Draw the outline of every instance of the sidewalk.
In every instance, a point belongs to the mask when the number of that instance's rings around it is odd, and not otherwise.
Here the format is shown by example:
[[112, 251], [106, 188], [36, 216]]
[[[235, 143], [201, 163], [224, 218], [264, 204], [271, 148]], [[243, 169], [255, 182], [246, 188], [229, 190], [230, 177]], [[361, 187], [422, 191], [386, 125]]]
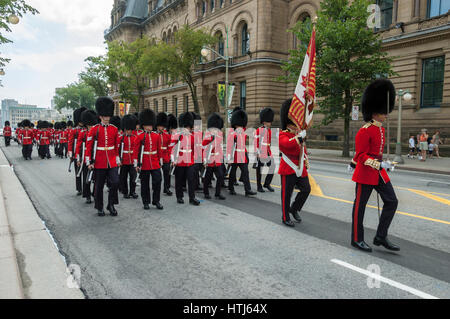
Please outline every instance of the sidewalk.
[[67, 284], [69, 278], [63, 258], [59, 253], [53, 241], [20, 182], [6, 158], [2, 150], [0, 150], [0, 299], [84, 299], [83, 293], [78, 289], [69, 288]]
[[[404, 154], [403, 157], [405, 164], [398, 164], [395, 169], [403, 170], [407, 170], [431, 173], [434, 173], [450, 175], [450, 158], [439, 158], [433, 157], [432, 159], [428, 159], [424, 162], [419, 161], [417, 157], [414, 159], [410, 159]], [[351, 158], [342, 158], [342, 151], [338, 150], [314, 149], [307, 149], [310, 154], [309, 158], [312, 161], [320, 161], [342, 163], [350, 164]], [[390, 154], [390, 160], [392, 161], [395, 155], [396, 154]], [[353, 151], [351, 151], [349, 156], [353, 156]], [[385, 153], [383, 158], [387, 159], [387, 155]]]

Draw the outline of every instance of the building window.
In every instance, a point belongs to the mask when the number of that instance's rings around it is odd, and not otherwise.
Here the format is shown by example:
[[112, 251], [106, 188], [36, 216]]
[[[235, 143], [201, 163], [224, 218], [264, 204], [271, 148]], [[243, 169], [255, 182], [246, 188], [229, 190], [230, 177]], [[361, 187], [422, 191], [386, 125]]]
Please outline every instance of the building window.
[[423, 60], [422, 79], [421, 102], [421, 108], [432, 107], [438, 107], [441, 105], [443, 96], [444, 65], [445, 60], [444, 56], [440, 56]]
[[158, 110], [158, 102], [155, 98], [154, 103], [154, 108], [156, 113], [160, 112]]
[[389, 28], [389, 27], [392, 23], [393, 9], [393, 1], [395, 0], [377, 0], [376, 3], [380, 8], [381, 20], [381, 25], [380, 29], [384, 29]]
[[[297, 21], [297, 23], [301, 22], [305, 22], [307, 19], [310, 22], [311, 19], [309, 14], [305, 12], [300, 15]], [[299, 41], [296, 35], [294, 33], [293, 38], [293, 48], [295, 49], [299, 48]], [[305, 44], [304, 46], [306, 49], [307, 45], [307, 44]]]
[[206, 13], [207, 9], [207, 3], [206, 1], [202, 1], [202, 15], [203, 17]]
[[166, 112], [167, 114], [168, 110], [168, 104], [167, 99], [163, 99], [163, 112]]
[[219, 32], [218, 35], [218, 53], [223, 56], [224, 56], [224, 40], [223, 36], [221, 32]]
[[186, 95], [184, 97], [184, 112], [188, 112], [189, 110], [189, 97], [190, 96]]
[[430, 18], [444, 14], [446, 14], [450, 9], [450, 1], [448, 0], [428, 0], [427, 7], [427, 18]]
[[241, 53], [242, 55], [246, 55], [249, 51], [250, 49], [249, 41], [250, 41], [249, 37], [248, 28], [247, 24], [244, 24], [242, 28], [241, 36], [242, 40], [241, 49], [242, 47]]
[[246, 108], [246, 81], [242, 81], [244, 82], [240, 82], [240, 107], [245, 110]]
[[174, 110], [175, 116], [178, 117], [178, 100], [175, 96], [173, 100]]
[[222, 8], [224, 4], [224, 0], [219, 0], [220, 7]]
[[215, 0], [210, 0], [210, 11], [213, 12], [215, 7]]

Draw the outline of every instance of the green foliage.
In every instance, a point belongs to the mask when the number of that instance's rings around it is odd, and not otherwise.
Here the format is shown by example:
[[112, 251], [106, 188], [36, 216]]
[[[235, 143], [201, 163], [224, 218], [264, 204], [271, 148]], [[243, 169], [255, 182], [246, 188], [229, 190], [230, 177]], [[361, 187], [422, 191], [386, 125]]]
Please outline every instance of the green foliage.
[[108, 81], [108, 77], [107, 73], [109, 72], [105, 55], [96, 57], [90, 56], [84, 60], [89, 64], [84, 71], [79, 74], [80, 81], [84, 82], [88, 86], [92, 87], [97, 97], [104, 96], [108, 96], [108, 86], [107, 88]]
[[[0, 44], [13, 42], [5, 36], [5, 32], [11, 32], [9, 18], [9, 16], [13, 14], [20, 18], [27, 13], [36, 14], [40, 13], [36, 9], [26, 4], [25, 0], [0, 0]], [[0, 57], [0, 67], [4, 67], [10, 60], [2, 57]]]
[[[81, 105], [90, 109], [93, 109], [95, 104], [96, 96], [94, 89], [90, 86], [82, 82], [78, 83], [73, 83], [68, 85], [64, 88], [60, 88], [56, 89], [56, 95], [54, 96], [55, 102], [55, 107], [58, 111], [64, 108], [69, 108], [76, 109], [80, 107], [80, 101]], [[68, 102], [71, 101], [71, 103]]]
[[[349, 139], [348, 128], [352, 105], [358, 102], [364, 89], [376, 76], [381, 75], [388, 77], [394, 75], [391, 64], [392, 60], [382, 48], [381, 40], [377, 34], [367, 27], [367, 20], [370, 14], [367, 10], [368, 5], [374, 2], [367, 0], [322, 0], [319, 12], [317, 13], [316, 36], [317, 65], [316, 92], [320, 109], [316, 111], [325, 115], [321, 125], [327, 125], [337, 119], [343, 118], [345, 122], [344, 143], [344, 156], [348, 156], [348, 145]], [[296, 35], [300, 43], [299, 50], [290, 50], [291, 58], [284, 64], [283, 68], [288, 74], [281, 79], [290, 82], [297, 82], [311, 34], [312, 27], [310, 19], [297, 24], [291, 31]]]
[[194, 104], [194, 111], [199, 113], [198, 97], [194, 80], [194, 69], [201, 59], [201, 51], [204, 46], [209, 46], [217, 43], [217, 39], [206, 31], [201, 29], [197, 30], [192, 29], [186, 25], [175, 33], [173, 43], [160, 42], [150, 50], [150, 54], [145, 58], [145, 65], [150, 68], [149, 72], [156, 74], [167, 74], [170, 79], [169, 83], [172, 83], [179, 79], [183, 80], [189, 87]]
[[[148, 86], [148, 79], [156, 76], [150, 67], [152, 59], [149, 53], [153, 45], [153, 41], [145, 36], [130, 43], [114, 41], [108, 43], [108, 50], [106, 62], [107, 67], [106, 74], [111, 81], [119, 84], [119, 92], [122, 98], [131, 102], [137, 111], [140, 111], [140, 107], [144, 99], [143, 93]], [[148, 62], [150, 65], [146, 65]]]

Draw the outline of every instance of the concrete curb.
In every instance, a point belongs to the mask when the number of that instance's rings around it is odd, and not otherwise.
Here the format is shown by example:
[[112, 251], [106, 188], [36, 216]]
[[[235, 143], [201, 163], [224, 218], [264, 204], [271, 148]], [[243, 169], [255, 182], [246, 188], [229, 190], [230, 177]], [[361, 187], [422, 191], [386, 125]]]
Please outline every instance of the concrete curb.
[[[405, 166], [407, 167], [402, 167], [401, 165], [397, 165], [394, 169], [408, 171], [413, 171], [438, 174], [450, 175], [450, 172], [446, 171], [419, 168], [411, 167]], [[335, 163], [349, 164], [351, 160], [351, 158], [347, 159], [349, 160], [342, 159], [324, 158], [311, 156], [308, 158], [312, 161], [330, 162]]]
[[[19, 280], [21, 294], [19, 298], [17, 293], [4, 296], [0, 287], [0, 297], [9, 298], [54, 299], [85, 299], [83, 294], [79, 288], [69, 288], [68, 282], [72, 282], [65, 263], [42, 221], [39, 217], [31, 201], [2, 151], [0, 151], [0, 187], [2, 191], [0, 210], [6, 212], [4, 219], [8, 222], [10, 245], [14, 254], [14, 260]], [[2, 252], [0, 251], [0, 277], [3, 287], [1, 256]], [[1, 240], [7, 240], [7, 236], [0, 236]], [[3, 224], [0, 213], [0, 226]], [[8, 289], [7, 293], [11, 293]]]

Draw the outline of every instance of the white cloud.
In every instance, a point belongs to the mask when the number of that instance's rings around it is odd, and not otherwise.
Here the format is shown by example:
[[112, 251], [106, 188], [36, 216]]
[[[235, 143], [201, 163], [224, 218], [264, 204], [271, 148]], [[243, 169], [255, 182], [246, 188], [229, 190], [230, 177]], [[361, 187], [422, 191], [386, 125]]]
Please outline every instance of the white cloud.
[[112, 0], [28, 0], [29, 4], [36, 8], [40, 12], [39, 16], [45, 20], [64, 24], [69, 32], [83, 32], [102, 31], [110, 26], [110, 13], [113, 4]]

